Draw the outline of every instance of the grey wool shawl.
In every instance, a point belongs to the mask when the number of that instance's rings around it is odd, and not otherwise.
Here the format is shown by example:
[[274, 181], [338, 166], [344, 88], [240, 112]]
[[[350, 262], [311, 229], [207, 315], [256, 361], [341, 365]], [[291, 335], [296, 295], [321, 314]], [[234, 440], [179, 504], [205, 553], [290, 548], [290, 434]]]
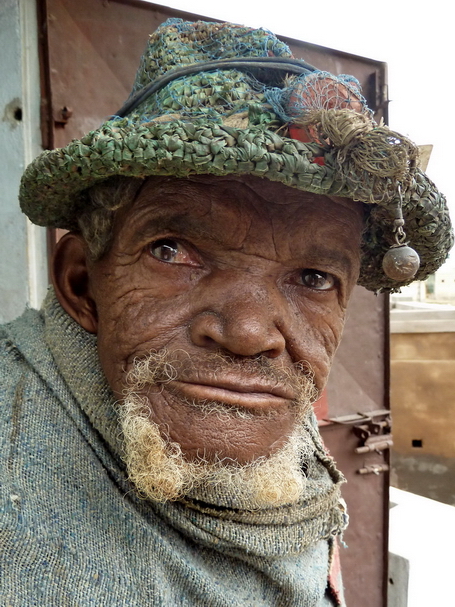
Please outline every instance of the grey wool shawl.
[[121, 456], [122, 446], [115, 405], [99, 365], [95, 336], [87, 333], [65, 313], [51, 290], [41, 311], [27, 310], [20, 318], [0, 328], [0, 604], [12, 607], [164, 606], [245, 607], [279, 606], [320, 607], [332, 605], [326, 589], [332, 540], [345, 527], [345, 514], [339, 506], [339, 485], [342, 479], [314, 431], [315, 457], [307, 472], [307, 493], [302, 504], [251, 512], [234, 501], [236, 497], [207, 492], [176, 503], [156, 504], [139, 498], [128, 479]]

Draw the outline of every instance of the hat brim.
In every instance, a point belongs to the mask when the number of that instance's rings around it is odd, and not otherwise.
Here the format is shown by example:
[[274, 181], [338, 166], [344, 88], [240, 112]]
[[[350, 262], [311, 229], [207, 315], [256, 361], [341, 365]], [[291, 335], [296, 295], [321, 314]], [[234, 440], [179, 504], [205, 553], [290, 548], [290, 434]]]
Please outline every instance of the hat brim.
[[[112, 176], [117, 175], [143, 178], [155, 175], [182, 177], [197, 174], [227, 175], [232, 174], [247, 174], [265, 178], [311, 193], [359, 199], [337, 170], [335, 153], [314, 143], [306, 143], [285, 137], [260, 127], [236, 128], [209, 121], [187, 121], [175, 120], [132, 124], [126, 119], [109, 122], [63, 148], [45, 152], [32, 162], [23, 175], [20, 191], [21, 209], [37, 225], [77, 230], [77, 220], [85, 201], [82, 191]], [[393, 242], [391, 226], [396, 199], [382, 200], [377, 204], [367, 204], [365, 230], [363, 235], [361, 272], [358, 283], [370, 290], [396, 290], [414, 280], [424, 279], [441, 265], [453, 244], [453, 236], [445, 198], [422, 172], [417, 170], [403, 197], [403, 215], [405, 220], [407, 239], [420, 256], [421, 264], [416, 276], [400, 284], [382, 273], [382, 259]]]

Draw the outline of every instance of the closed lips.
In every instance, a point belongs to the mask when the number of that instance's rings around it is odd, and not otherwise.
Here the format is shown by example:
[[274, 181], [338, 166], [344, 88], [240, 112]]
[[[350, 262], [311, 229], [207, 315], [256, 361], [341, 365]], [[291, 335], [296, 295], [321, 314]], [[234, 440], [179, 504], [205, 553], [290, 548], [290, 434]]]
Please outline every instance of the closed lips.
[[216, 401], [249, 408], [282, 406], [295, 398], [294, 391], [288, 387], [280, 385], [271, 385], [264, 382], [252, 382], [251, 379], [247, 380], [239, 378], [237, 381], [204, 381], [199, 379], [195, 381], [189, 380], [175, 380], [166, 385], [166, 389], [183, 393], [184, 396], [198, 400], [205, 400]]

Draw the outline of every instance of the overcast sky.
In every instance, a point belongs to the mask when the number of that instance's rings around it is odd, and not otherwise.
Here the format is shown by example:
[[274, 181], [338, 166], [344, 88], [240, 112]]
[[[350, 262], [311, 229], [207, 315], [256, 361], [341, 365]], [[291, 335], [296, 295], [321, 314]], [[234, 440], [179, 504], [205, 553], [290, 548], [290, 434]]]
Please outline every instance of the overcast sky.
[[389, 78], [389, 126], [408, 136], [419, 145], [433, 144], [434, 148], [427, 172], [447, 197], [452, 216], [455, 220], [455, 202], [454, 169], [452, 165], [452, 150], [455, 139], [454, 117], [450, 109], [455, 96], [454, 73], [455, 64], [454, 22], [450, 0], [385, 0], [357, 2], [288, 0], [269, 1], [247, 0], [225, 0], [219, 3], [212, 0], [175, 0], [159, 1], [155, 3], [215, 18], [270, 29], [275, 33], [373, 59], [387, 62]]

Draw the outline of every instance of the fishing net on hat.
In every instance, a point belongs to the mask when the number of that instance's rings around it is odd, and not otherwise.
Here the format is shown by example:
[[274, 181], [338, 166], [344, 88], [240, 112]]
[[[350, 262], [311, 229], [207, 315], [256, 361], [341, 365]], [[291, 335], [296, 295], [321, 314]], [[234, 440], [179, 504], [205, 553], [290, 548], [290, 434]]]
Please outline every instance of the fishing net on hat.
[[372, 112], [368, 109], [366, 100], [360, 90], [360, 84], [357, 79], [352, 76], [342, 74], [338, 76], [322, 71], [316, 71], [310, 74], [289, 79], [288, 85], [283, 95], [284, 105], [290, 122], [299, 121], [315, 110], [348, 109], [371, 116]]
[[[272, 83], [282, 80], [282, 76], [270, 71], [260, 82], [252, 69], [244, 71], [233, 69], [217, 69], [178, 77], [162, 89], [139, 105], [129, 117], [132, 122], [146, 122], [158, 119], [162, 121], [189, 118], [201, 118], [225, 121], [231, 115], [246, 112], [251, 114], [245, 125], [274, 121], [274, 116], [264, 111], [265, 92]], [[170, 19], [150, 36], [148, 47], [142, 58], [133, 88], [132, 96], [158, 78], [169, 72], [207, 61], [233, 58], [272, 57], [292, 57], [288, 46], [266, 30], [233, 25], [201, 22], [190, 23], [177, 19]], [[263, 114], [259, 122], [253, 118]]]
[[[257, 81], [253, 76], [234, 70], [224, 70], [212, 72], [203, 72], [183, 77], [175, 80], [157, 93], [155, 97], [147, 100], [139, 106], [131, 118], [135, 121], [149, 122], [158, 119], [163, 122], [167, 120], [204, 118], [241, 127], [248, 126], [265, 121], [269, 123], [275, 122], [278, 129], [280, 123], [272, 113], [265, 112], [263, 108], [265, 85]], [[242, 114], [242, 120], [237, 125], [234, 119], [226, 121], [235, 114]], [[257, 121], [255, 117], [261, 115], [261, 121]]]
[[[285, 111], [279, 115], [288, 122], [288, 131], [291, 138], [306, 142], [315, 142], [328, 152], [333, 151], [333, 167], [350, 190], [352, 198], [371, 203], [379, 203], [391, 200], [395, 197], [398, 182], [405, 190], [409, 185], [416, 165], [418, 150], [410, 140], [375, 122], [372, 111], [368, 108], [366, 100], [361, 93], [359, 82], [353, 76], [343, 75], [335, 76], [327, 72], [317, 71], [306, 75], [289, 77], [283, 90], [274, 89], [266, 94], [268, 100], [279, 113], [280, 106]], [[318, 161], [323, 165], [325, 161], [321, 156]]]
[[177, 19], [169, 19], [150, 35], [146, 51], [142, 57], [133, 88], [132, 94], [156, 78], [171, 70], [211, 59], [225, 59], [233, 57], [265, 57], [276, 56], [291, 57], [290, 49], [286, 44], [277, 39], [275, 35], [264, 29], [254, 29], [229, 23], [197, 22], [187, 22]]

